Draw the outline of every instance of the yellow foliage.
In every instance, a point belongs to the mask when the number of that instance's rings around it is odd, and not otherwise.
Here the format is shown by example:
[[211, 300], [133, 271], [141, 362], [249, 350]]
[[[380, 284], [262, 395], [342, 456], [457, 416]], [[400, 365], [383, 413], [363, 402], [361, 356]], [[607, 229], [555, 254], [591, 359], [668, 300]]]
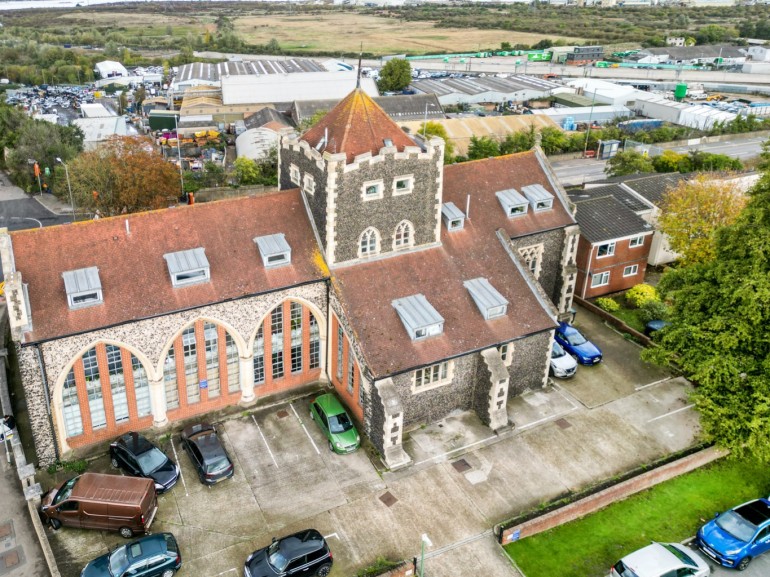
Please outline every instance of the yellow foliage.
[[318, 271], [322, 273], [326, 277], [330, 276], [330, 272], [327, 264], [322, 254], [318, 248], [313, 249], [312, 259], [313, 263]]

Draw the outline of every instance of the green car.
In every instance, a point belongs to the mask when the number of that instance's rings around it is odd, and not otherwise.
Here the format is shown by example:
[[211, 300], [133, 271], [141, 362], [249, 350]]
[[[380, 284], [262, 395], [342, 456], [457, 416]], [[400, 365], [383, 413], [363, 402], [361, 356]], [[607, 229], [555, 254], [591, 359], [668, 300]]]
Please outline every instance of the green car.
[[334, 453], [342, 454], [354, 452], [360, 445], [360, 437], [350, 417], [341, 403], [333, 394], [324, 394], [312, 401], [310, 407], [311, 418], [317, 423], [328, 440], [329, 447]]

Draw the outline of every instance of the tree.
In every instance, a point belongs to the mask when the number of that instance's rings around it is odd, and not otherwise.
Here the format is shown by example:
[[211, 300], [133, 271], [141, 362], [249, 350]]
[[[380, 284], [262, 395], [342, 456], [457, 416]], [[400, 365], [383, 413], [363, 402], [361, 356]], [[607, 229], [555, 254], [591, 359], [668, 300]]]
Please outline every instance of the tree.
[[469, 160], [473, 160], [499, 156], [500, 155], [499, 144], [497, 141], [487, 136], [478, 137], [472, 136], [470, 142], [467, 155]]
[[746, 203], [746, 198], [734, 182], [714, 179], [712, 175], [700, 174], [693, 180], [683, 181], [664, 195], [660, 208], [659, 228], [667, 236], [672, 250], [680, 254], [682, 263], [687, 264], [711, 260], [715, 256], [714, 235], [715, 230], [734, 222]]
[[98, 210], [102, 216], [160, 208], [168, 205], [169, 201], [181, 195], [178, 169], [154, 151], [149, 140], [142, 137], [114, 137], [99, 149], [81, 154], [70, 163], [69, 173], [74, 202], [77, 206], [92, 212]]
[[444, 127], [441, 123], [434, 121], [429, 121], [421, 125], [419, 133], [427, 138], [435, 136], [443, 139], [445, 143], [444, 158], [444, 164], [450, 164], [455, 161], [454, 150], [454, 143], [450, 140]]
[[[762, 143], [762, 151], [759, 155], [759, 159], [757, 165], [757, 169], [765, 172], [770, 171], [770, 139], [769, 139]], [[0, 130], [0, 135], [2, 132]]]
[[618, 176], [629, 175], [639, 173], [654, 172], [654, 168], [651, 160], [646, 156], [635, 150], [631, 149], [626, 151], [621, 151], [607, 161], [605, 168], [605, 173], [609, 176]]
[[380, 92], [399, 92], [408, 87], [412, 79], [410, 63], [404, 59], [395, 58], [386, 62], [380, 72], [380, 76], [377, 84]]
[[692, 398], [699, 412], [703, 438], [731, 451], [736, 458], [751, 456], [770, 463], [770, 341], [767, 337], [770, 318], [770, 175], [766, 173], [749, 193], [747, 206], [734, 223], [716, 231], [714, 259], [668, 270], [662, 278], [658, 288], [672, 304], [669, 326], [660, 333], [657, 346], [644, 351], [643, 358], [662, 364], [675, 361], [687, 377], [696, 383]]
[[687, 170], [680, 170], [684, 165], [689, 166], [688, 158], [686, 154], [682, 154], [672, 150], [667, 149], [660, 155], [653, 158], [652, 163], [655, 171], [661, 173], [683, 172], [687, 172]]
[[528, 129], [507, 134], [499, 146], [500, 154], [508, 154], [526, 151], [531, 149], [535, 146], [537, 134], [534, 125], [530, 125]]
[[260, 174], [259, 168], [255, 160], [244, 157], [238, 157], [234, 162], [233, 166], [235, 176], [239, 184], [244, 185], [252, 185], [257, 184]]

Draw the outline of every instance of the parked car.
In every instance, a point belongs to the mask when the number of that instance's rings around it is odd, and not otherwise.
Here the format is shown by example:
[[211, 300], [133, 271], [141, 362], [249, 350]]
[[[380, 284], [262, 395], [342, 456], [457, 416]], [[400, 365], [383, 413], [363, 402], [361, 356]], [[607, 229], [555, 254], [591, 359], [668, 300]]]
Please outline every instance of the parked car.
[[310, 407], [311, 418], [317, 423], [327, 439], [330, 450], [338, 454], [351, 453], [358, 449], [360, 445], [360, 437], [350, 417], [341, 403], [333, 394], [324, 394], [312, 401]]
[[645, 325], [644, 333], [647, 337], [651, 337], [656, 332], [672, 324], [668, 321], [656, 319], [648, 321]]
[[290, 575], [294, 577], [308, 577], [312, 576], [325, 577], [330, 573], [333, 562], [332, 554], [323, 536], [316, 529], [308, 529], [280, 539], [274, 538], [269, 546], [255, 551], [247, 557], [244, 571], [245, 577], [272, 577], [276, 575]]
[[661, 543], [653, 542], [653, 543], [624, 557], [611, 568], [610, 577], [707, 577], [710, 573], [710, 567], [695, 551], [683, 545], [675, 543]]
[[199, 423], [184, 429], [181, 435], [182, 443], [198, 473], [201, 482], [208, 485], [212, 485], [232, 477], [234, 473], [234, 467], [226, 451], [220, 442], [216, 430], [212, 425], [205, 423]]
[[555, 332], [555, 339], [561, 346], [581, 364], [586, 365], [599, 364], [602, 360], [602, 353], [600, 349], [590, 341], [585, 338], [576, 328], [564, 322], [560, 322], [558, 327]]
[[741, 571], [747, 568], [752, 559], [770, 549], [770, 499], [760, 498], [740, 505], [728, 511], [718, 515], [699, 529], [696, 538], [697, 545], [707, 556], [724, 566], [734, 568]]
[[170, 489], [177, 482], [179, 475], [179, 468], [170, 458], [143, 436], [134, 432], [129, 432], [116, 439], [110, 446], [110, 457], [112, 466], [121, 469], [130, 476], [149, 478], [154, 481], [156, 491], [160, 494]]
[[125, 576], [158, 577], [171, 577], [181, 566], [181, 554], [176, 540], [172, 533], [159, 533], [135, 540], [119, 547], [89, 562], [81, 573], [81, 577], [121, 577]]
[[577, 361], [564, 350], [558, 342], [553, 341], [550, 363], [550, 374], [557, 378], [570, 378], [576, 373], [577, 367]]

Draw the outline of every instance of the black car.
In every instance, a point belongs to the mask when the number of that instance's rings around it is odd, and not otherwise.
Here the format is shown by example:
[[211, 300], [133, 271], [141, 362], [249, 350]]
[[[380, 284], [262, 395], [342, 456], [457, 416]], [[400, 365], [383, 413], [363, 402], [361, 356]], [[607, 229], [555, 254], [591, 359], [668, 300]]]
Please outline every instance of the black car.
[[181, 566], [181, 558], [177, 542], [172, 533], [159, 533], [152, 535], [146, 536], [116, 548], [112, 551], [93, 560], [81, 571], [81, 577], [171, 577]]
[[296, 577], [309, 577], [313, 576], [326, 577], [330, 572], [333, 561], [331, 552], [323, 536], [316, 529], [308, 529], [277, 540], [275, 537], [268, 547], [254, 551], [246, 560], [244, 572], [246, 577], [269, 577], [289, 575]]
[[663, 329], [672, 324], [668, 321], [655, 319], [650, 321], [645, 324], [644, 333], [647, 337], [652, 337], [654, 333]]
[[221, 481], [232, 477], [234, 473], [234, 467], [226, 451], [219, 441], [216, 430], [212, 425], [205, 423], [199, 423], [184, 429], [181, 435], [182, 443], [198, 473], [201, 482], [208, 485], [212, 485]]
[[161, 493], [169, 490], [177, 482], [179, 475], [179, 469], [177, 465], [153, 444], [140, 434], [133, 432], [129, 432], [116, 439], [110, 446], [110, 456], [112, 467], [123, 469], [126, 475], [154, 479], [156, 492]]

